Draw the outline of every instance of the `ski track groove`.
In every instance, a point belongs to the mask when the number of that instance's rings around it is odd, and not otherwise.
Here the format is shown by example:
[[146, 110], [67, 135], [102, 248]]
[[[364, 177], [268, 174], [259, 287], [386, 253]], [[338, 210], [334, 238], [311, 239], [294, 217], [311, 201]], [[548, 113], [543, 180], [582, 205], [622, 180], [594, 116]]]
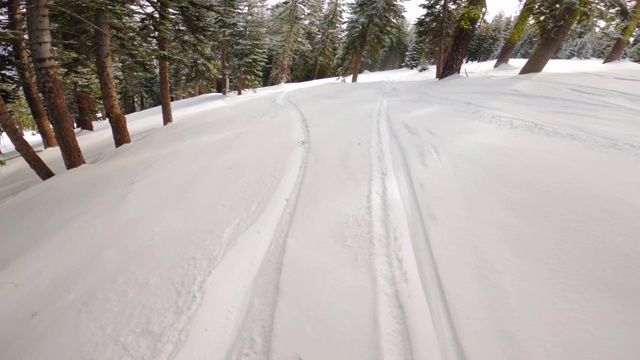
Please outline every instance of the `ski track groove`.
[[[402, 181], [406, 187], [406, 195], [402, 197], [402, 191], [400, 191], [401, 199], [408, 217], [406, 221], [414, 226], [409, 226], [409, 230], [419, 276], [431, 316], [442, 356], [446, 360], [465, 360], [465, 355], [454, 326], [446, 296], [425, 223], [418, 200], [418, 196], [408, 162], [405, 149], [389, 119], [388, 115], [380, 117], [380, 128], [389, 130], [386, 134], [387, 139], [381, 139], [398, 149], [401, 171], [398, 180], [398, 187]], [[392, 156], [389, 151], [385, 156], [392, 160]], [[440, 159], [436, 156], [437, 162], [441, 164]], [[393, 172], [393, 165], [388, 171]]]
[[282, 213], [271, 244], [261, 264], [253, 283], [250, 291], [248, 307], [234, 341], [225, 358], [230, 360], [237, 359], [271, 359], [271, 338], [278, 298], [280, 280], [288, 235], [293, 221], [308, 162], [310, 147], [310, 134], [307, 120], [296, 104], [290, 100], [287, 92], [281, 92], [276, 97], [275, 102], [280, 105], [293, 108], [299, 119], [302, 130], [303, 139], [299, 143], [304, 149], [296, 181], [287, 199], [287, 203]]
[[383, 94], [377, 102], [372, 118], [371, 161], [370, 194], [370, 207], [372, 244], [374, 285], [376, 293], [375, 301], [378, 343], [378, 349], [381, 359], [409, 359], [413, 358], [403, 305], [398, 292], [398, 284], [402, 282], [402, 273], [400, 261], [396, 258], [398, 245], [398, 240], [391, 231], [392, 226], [389, 222], [391, 210], [389, 203], [389, 192], [387, 181], [391, 170], [388, 165], [390, 159], [383, 143], [382, 127], [386, 124], [387, 110], [387, 97]]

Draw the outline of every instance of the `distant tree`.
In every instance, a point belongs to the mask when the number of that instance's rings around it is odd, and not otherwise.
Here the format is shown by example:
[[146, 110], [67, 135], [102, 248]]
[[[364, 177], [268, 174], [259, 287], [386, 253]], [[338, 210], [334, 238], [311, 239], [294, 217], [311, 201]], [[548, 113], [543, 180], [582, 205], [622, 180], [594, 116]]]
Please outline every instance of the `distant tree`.
[[397, 0], [356, 0], [347, 23], [342, 53], [343, 74], [352, 73], [352, 82], [357, 82], [358, 77], [365, 54], [371, 59], [376, 58], [399, 32], [403, 31], [402, 22], [404, 18], [403, 13], [404, 9]]
[[272, 24], [274, 37], [272, 41], [275, 47], [272, 70], [269, 79], [269, 84], [275, 84], [284, 83], [292, 81], [291, 66], [295, 57], [295, 53], [305, 49], [309, 46], [305, 38], [305, 15], [307, 11], [303, 0], [286, 0], [273, 8], [274, 15]]
[[585, 11], [588, 4], [588, 0], [550, 0], [544, 3], [539, 3], [534, 12], [538, 28], [540, 33], [540, 37], [532, 54], [527, 62], [521, 70], [519, 74], [526, 74], [536, 72], [541, 72], [548, 62], [559, 48], [572, 27], [578, 20]]
[[477, 24], [481, 17], [486, 6], [485, 0], [469, 0], [467, 4], [458, 17], [456, 25], [456, 30], [439, 78], [440, 79], [459, 73], [463, 62], [467, 54], [469, 45], [475, 32]]
[[50, 169], [38, 155], [31, 146], [24, 138], [21, 130], [19, 130], [9, 113], [2, 97], [0, 95], [0, 127], [7, 135], [13, 144], [16, 150], [43, 181], [54, 176], [54, 174]]
[[54, 130], [66, 168], [70, 169], [80, 166], [85, 163], [84, 159], [73, 129], [73, 121], [67, 107], [61, 87], [56, 73], [57, 69], [54, 58], [51, 44], [50, 23], [49, 19], [48, 0], [27, 0], [27, 15], [31, 53], [36, 69], [36, 76], [47, 108], [51, 117]]
[[264, 0], [244, 0], [241, 4], [241, 10], [238, 21], [237, 38], [232, 54], [230, 66], [232, 70], [232, 80], [239, 96], [246, 88], [256, 88], [260, 86], [262, 79], [264, 66], [267, 60], [266, 18]]
[[343, 0], [330, 0], [323, 14], [320, 24], [318, 42], [314, 48], [314, 54], [315, 62], [313, 72], [313, 79], [323, 78], [334, 74], [336, 63], [336, 57], [339, 51], [342, 31], [342, 27], [344, 23], [344, 5]]

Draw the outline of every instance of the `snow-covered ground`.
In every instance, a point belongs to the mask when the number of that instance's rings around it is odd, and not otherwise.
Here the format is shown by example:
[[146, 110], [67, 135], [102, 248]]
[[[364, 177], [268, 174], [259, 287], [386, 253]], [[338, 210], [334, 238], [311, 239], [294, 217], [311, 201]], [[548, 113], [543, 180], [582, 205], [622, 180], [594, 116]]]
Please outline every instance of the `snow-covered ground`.
[[0, 172], [0, 359], [480, 359], [637, 359], [640, 346], [640, 65], [629, 63], [601, 65], [599, 61], [552, 61], [543, 74], [516, 76], [522, 59], [510, 65], [493, 71], [491, 63], [465, 65], [468, 75], [433, 81], [433, 73], [404, 70], [362, 74], [357, 85], [331, 79], [277, 86], [240, 96], [206, 95], [173, 103], [176, 123], [162, 128], [159, 109], [151, 109], [128, 116], [134, 144], [114, 150], [107, 122], [96, 123], [96, 132], [78, 134], [88, 165], [65, 172], [56, 148], [39, 153], [58, 175], [42, 183], [20, 158], [10, 159]]

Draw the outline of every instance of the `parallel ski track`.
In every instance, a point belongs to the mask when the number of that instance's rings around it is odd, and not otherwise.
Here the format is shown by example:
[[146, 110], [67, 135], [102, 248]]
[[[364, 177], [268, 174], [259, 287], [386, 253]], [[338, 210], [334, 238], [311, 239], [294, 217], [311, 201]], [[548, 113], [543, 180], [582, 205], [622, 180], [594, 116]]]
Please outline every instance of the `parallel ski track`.
[[398, 240], [391, 228], [390, 219], [392, 210], [389, 205], [389, 190], [387, 184], [387, 179], [393, 169], [389, 169], [390, 159], [383, 138], [383, 126], [386, 126], [387, 108], [387, 96], [382, 96], [378, 101], [372, 116], [371, 161], [370, 194], [371, 229], [373, 250], [373, 257], [372, 261], [376, 294], [375, 302], [377, 319], [378, 350], [381, 359], [413, 359], [406, 321], [406, 316], [399, 296], [397, 287], [402, 277], [402, 270], [397, 258]]
[[[446, 360], [464, 360], [465, 356], [456, 332], [432, 248], [425, 221], [424, 221], [411, 171], [407, 161], [406, 150], [399, 139], [388, 115], [380, 117], [380, 129], [388, 129], [387, 139], [382, 139], [398, 150], [401, 160], [399, 166], [401, 170], [398, 181], [403, 181], [406, 188], [406, 196], [402, 199], [409, 224], [410, 234], [419, 274], [425, 297], [427, 301], [442, 356]], [[385, 155], [391, 157], [390, 152]], [[383, 130], [380, 134], [386, 134]]]
[[282, 266], [289, 232], [295, 213], [307, 167], [310, 148], [310, 134], [307, 120], [296, 104], [290, 100], [287, 92], [280, 92], [275, 99], [276, 103], [293, 109], [298, 116], [302, 130], [303, 139], [299, 142], [304, 149], [296, 181], [288, 198], [287, 203], [281, 216], [269, 249], [253, 282], [247, 309], [234, 343], [226, 356], [227, 359], [270, 359], [271, 345], [271, 337], [277, 303]]

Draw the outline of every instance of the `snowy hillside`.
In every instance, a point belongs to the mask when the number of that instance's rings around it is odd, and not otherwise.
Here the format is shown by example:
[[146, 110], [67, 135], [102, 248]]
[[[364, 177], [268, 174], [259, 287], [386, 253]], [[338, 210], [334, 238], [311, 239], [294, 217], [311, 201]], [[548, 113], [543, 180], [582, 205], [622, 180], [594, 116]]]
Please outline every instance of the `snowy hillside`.
[[114, 150], [108, 123], [100, 122], [93, 133], [79, 133], [79, 141], [89, 165], [66, 172], [56, 148], [39, 153], [58, 175], [42, 183], [20, 158], [11, 158], [0, 171], [0, 359], [470, 359], [638, 359], [640, 343], [640, 66], [632, 63], [601, 65], [599, 61], [551, 61], [543, 74], [516, 76], [524, 61], [517, 62], [493, 71], [491, 63], [467, 64], [465, 75], [434, 81], [433, 73], [404, 70], [362, 74], [357, 85], [329, 79], [267, 88], [241, 96], [206, 95], [173, 103], [176, 123], [163, 128], [159, 109], [151, 109], [128, 116], [133, 144]]

